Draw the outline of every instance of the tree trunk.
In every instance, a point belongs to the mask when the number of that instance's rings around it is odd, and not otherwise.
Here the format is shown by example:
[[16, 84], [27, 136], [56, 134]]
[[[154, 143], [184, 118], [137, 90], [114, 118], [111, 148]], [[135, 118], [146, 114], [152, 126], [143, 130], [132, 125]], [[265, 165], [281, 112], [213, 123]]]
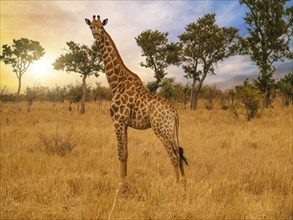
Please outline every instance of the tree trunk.
[[82, 97], [80, 106], [80, 110], [79, 112], [80, 114], [84, 114], [85, 113], [85, 109], [86, 93], [86, 81], [87, 75], [85, 75], [87, 74], [83, 75], [82, 82]]
[[272, 107], [271, 101], [272, 86], [274, 82], [273, 79], [273, 70], [265, 64], [261, 66], [261, 72], [257, 82], [258, 84], [258, 86], [261, 92], [265, 95], [263, 103], [263, 107], [266, 108]]
[[270, 95], [271, 97], [271, 94], [269, 90], [268, 90], [265, 95], [264, 103], [264, 107], [267, 108], [272, 107], [271, 100]]
[[195, 102], [195, 88], [196, 82], [194, 78], [193, 81], [191, 88], [190, 103], [190, 108], [191, 110], [195, 110], [196, 107]]
[[72, 111], [72, 107], [71, 104], [72, 106], [72, 101], [70, 100], [69, 102], [68, 111]]
[[196, 110], [197, 108], [198, 101], [200, 92], [200, 89], [199, 89], [195, 91], [194, 92], [192, 98], [192, 103], [191, 108], [192, 110]]
[[16, 95], [16, 100], [17, 106], [19, 111], [21, 111], [21, 109], [19, 105], [19, 99], [21, 88], [21, 74], [18, 78], [18, 89]]
[[21, 87], [21, 77], [19, 77], [18, 80], [18, 89], [16, 95], [16, 102], [19, 102], [19, 98]]
[[200, 92], [202, 87], [203, 82], [206, 77], [207, 74], [204, 74], [201, 80], [199, 82], [197, 91], [195, 88], [196, 81], [194, 80], [193, 82], [191, 94], [191, 110], [196, 110]]

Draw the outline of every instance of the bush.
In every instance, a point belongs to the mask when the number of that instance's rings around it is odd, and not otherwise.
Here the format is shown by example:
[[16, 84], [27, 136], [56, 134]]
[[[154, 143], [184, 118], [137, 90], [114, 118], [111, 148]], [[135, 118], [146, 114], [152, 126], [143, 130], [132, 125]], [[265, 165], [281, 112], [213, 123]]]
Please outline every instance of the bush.
[[205, 108], [208, 110], [212, 110], [214, 107], [214, 100], [217, 99], [221, 98], [223, 95], [223, 93], [219, 90], [214, 87], [207, 86], [203, 86], [200, 93], [200, 97], [205, 99]]
[[277, 88], [281, 94], [283, 99], [282, 104], [285, 106], [289, 106], [290, 103], [293, 104], [293, 72], [290, 72], [277, 82]]
[[9, 92], [6, 86], [4, 86], [4, 87], [0, 89], [0, 102], [6, 102], [4, 103], [11, 101], [12, 103], [15, 99], [14, 95], [10, 93]]
[[48, 155], [53, 155], [66, 156], [77, 146], [77, 142], [73, 137], [73, 132], [72, 130], [68, 132], [63, 133], [59, 133], [58, 128], [57, 128], [55, 133], [47, 135], [43, 133], [38, 133], [37, 137], [39, 138], [40, 142], [39, 146], [38, 147], [40, 151], [45, 153]]
[[109, 101], [112, 99], [112, 92], [110, 88], [108, 87], [101, 86], [101, 84], [97, 83], [96, 84], [96, 88], [93, 88], [91, 91], [91, 96], [94, 101], [100, 100]]
[[245, 80], [242, 86], [236, 86], [235, 91], [236, 89], [236, 98], [238, 98], [243, 105], [246, 111], [247, 120], [249, 121], [253, 118], [255, 117], [258, 112], [261, 105], [262, 98], [263, 98], [261, 93], [258, 89], [248, 82], [248, 80]]
[[182, 84], [178, 83], [175, 82], [175, 78], [164, 78], [161, 84], [158, 94], [166, 99], [174, 101], [182, 102], [183, 101], [184, 103], [184, 97], [185, 97], [187, 92], [185, 87]]

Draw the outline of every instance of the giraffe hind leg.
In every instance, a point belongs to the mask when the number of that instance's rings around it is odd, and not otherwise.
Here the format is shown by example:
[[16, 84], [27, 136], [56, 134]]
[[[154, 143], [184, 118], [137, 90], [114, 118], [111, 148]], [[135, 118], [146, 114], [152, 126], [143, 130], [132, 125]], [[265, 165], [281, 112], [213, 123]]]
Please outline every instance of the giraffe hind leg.
[[173, 144], [169, 144], [166, 146], [165, 144], [165, 147], [169, 156], [175, 172], [176, 181], [178, 184], [179, 180], [179, 164], [178, 155], [176, 151], [174, 151], [173, 146]]
[[179, 167], [180, 169], [179, 162], [178, 152], [174, 149], [174, 143], [170, 142], [168, 144], [164, 144], [165, 148], [166, 149], [172, 164], [175, 171], [176, 182], [178, 183], [179, 181]]
[[183, 161], [187, 166], [188, 164], [186, 157], [184, 156], [184, 152], [182, 147], [180, 147], [178, 148], [179, 158], [179, 167], [182, 179], [182, 183], [184, 187], [185, 190], [186, 188], [186, 180], [185, 176], [184, 167]]
[[169, 136], [170, 132], [163, 132], [167, 130], [163, 129], [161, 129], [157, 127], [153, 126], [153, 129], [156, 135], [160, 140], [163, 144], [168, 154], [175, 171], [175, 173], [176, 181], [179, 182], [179, 153], [175, 146], [174, 140], [173, 142], [172, 139], [174, 138], [170, 137]]
[[163, 122], [162, 120], [162, 116], [159, 112], [154, 111], [151, 118], [151, 126], [154, 132], [163, 144], [171, 160], [171, 162], [174, 168], [177, 182], [179, 182], [179, 176], [181, 173], [181, 175], [185, 180], [184, 175], [184, 170], [182, 162], [183, 161], [187, 162], [186, 158], [184, 156], [183, 152], [183, 148], [179, 147], [178, 136], [178, 116], [176, 112], [169, 109], [165, 115]]

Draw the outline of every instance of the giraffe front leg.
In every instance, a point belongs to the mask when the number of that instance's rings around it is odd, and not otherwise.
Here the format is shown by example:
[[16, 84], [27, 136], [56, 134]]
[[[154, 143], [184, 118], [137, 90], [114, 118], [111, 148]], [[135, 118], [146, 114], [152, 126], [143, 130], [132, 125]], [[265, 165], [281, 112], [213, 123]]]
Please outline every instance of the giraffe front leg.
[[128, 157], [127, 138], [127, 126], [123, 123], [115, 123], [115, 129], [117, 138], [118, 146], [118, 158], [120, 162], [120, 174], [121, 182], [123, 182], [123, 181], [127, 175], [127, 161]]

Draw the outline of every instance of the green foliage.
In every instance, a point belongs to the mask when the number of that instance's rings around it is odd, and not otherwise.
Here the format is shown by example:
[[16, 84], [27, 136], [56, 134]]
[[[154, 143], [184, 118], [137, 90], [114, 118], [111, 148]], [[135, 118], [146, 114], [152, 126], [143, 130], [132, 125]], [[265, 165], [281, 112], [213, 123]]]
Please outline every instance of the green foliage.
[[35, 86], [33, 87], [27, 87], [25, 93], [26, 98], [29, 103], [31, 103], [34, 101], [41, 101], [60, 102], [64, 102], [67, 93], [67, 89], [64, 85], [64, 87], [56, 86], [51, 88], [42, 86]]
[[240, 4], [245, 4], [249, 10], [244, 19], [248, 25], [247, 29], [249, 34], [247, 38], [241, 40], [242, 44], [242, 53], [250, 56], [251, 60], [257, 65], [260, 71], [260, 74], [257, 80], [257, 87], [264, 93], [266, 93], [265, 107], [270, 107], [270, 93], [274, 84], [273, 75], [275, 68], [272, 63], [280, 60], [283, 61], [285, 57], [292, 59], [292, 53], [290, 50], [289, 44], [292, 36], [292, 15], [293, 7], [285, 8], [285, 3], [289, 0], [272, 0], [268, 1], [258, 0], [240, 0]]
[[102, 100], [109, 101], [112, 99], [112, 93], [110, 88], [101, 86], [101, 84], [97, 83], [96, 84], [96, 88], [92, 89], [91, 93], [92, 95], [92, 97], [94, 101], [98, 100]]
[[99, 50], [98, 48], [99, 48], [96, 41], [94, 43], [91, 47], [89, 47], [85, 45], [80, 45], [72, 41], [66, 43], [68, 49], [64, 49], [67, 51], [66, 53], [61, 55], [57, 58], [53, 64], [55, 70], [61, 70], [70, 73], [72, 72], [80, 74], [81, 76], [88, 75], [86, 76], [94, 75], [97, 77], [99, 76], [99, 72], [102, 70], [101, 61]]
[[[62, 55], [57, 58], [53, 65], [56, 70], [62, 70], [68, 72], [68, 73], [73, 72], [80, 74], [82, 78], [82, 92], [81, 101], [80, 114], [85, 114], [85, 104], [87, 91], [86, 78], [91, 75], [99, 76], [99, 73], [102, 69], [101, 58], [101, 54], [99, 51], [99, 46], [96, 40], [91, 47], [84, 45], [80, 45], [72, 41], [66, 43], [69, 49], [66, 53]], [[77, 96], [69, 98], [75, 101], [80, 99]]]
[[[186, 26], [184, 34], [179, 35], [180, 41], [183, 45], [183, 55], [182, 59], [183, 63], [183, 68], [186, 74], [185, 77], [194, 79], [198, 82], [206, 73], [214, 74], [214, 66], [220, 61], [232, 55], [236, 52], [237, 47], [236, 40], [238, 30], [234, 28], [220, 28], [216, 23], [215, 14], [207, 14], [196, 22], [191, 23]], [[199, 70], [199, 64], [202, 64], [203, 66], [201, 70]]]
[[41, 101], [45, 101], [48, 100], [48, 94], [49, 88], [44, 86], [36, 86], [32, 87], [27, 87], [25, 93], [27, 100], [31, 102], [35, 100]]
[[22, 38], [18, 40], [13, 39], [13, 43], [12, 46], [7, 45], [3, 45], [2, 47], [3, 49], [1, 57], [0, 55], [0, 59], [1, 61], [2, 59], [5, 64], [12, 65], [13, 70], [16, 74], [19, 79], [33, 61], [38, 60], [44, 55], [44, 48], [42, 48], [39, 42], [27, 39], [28, 38]]
[[11, 46], [7, 45], [6, 44], [2, 46], [3, 50], [0, 59], [2, 61], [7, 65], [11, 65], [12, 67], [13, 72], [15, 72], [19, 82], [17, 94], [17, 98], [18, 97], [20, 92], [21, 86], [21, 78], [28, 68], [29, 68], [30, 64], [37, 60], [38, 60], [45, 54], [44, 49], [40, 44], [39, 42], [27, 39], [28, 38], [22, 38], [18, 40], [13, 39], [13, 43]]
[[67, 88], [66, 99], [72, 102], [75, 102], [76, 103], [81, 101], [82, 95], [82, 87], [81, 85], [77, 85], [70, 84], [66, 86], [68, 87]]
[[185, 73], [185, 77], [193, 79], [191, 95], [191, 108], [195, 110], [197, 101], [203, 82], [208, 74], [215, 74], [214, 70], [217, 63], [236, 53], [238, 49], [238, 30], [231, 27], [230, 28], [220, 27], [216, 24], [215, 14], [206, 14], [205, 16], [192, 23], [188, 24], [185, 29], [185, 32], [179, 36], [180, 41], [183, 46], [183, 54], [181, 58], [183, 63], [182, 67]]
[[222, 96], [223, 92], [215, 87], [211, 86], [203, 86], [201, 92], [200, 91], [200, 96], [201, 98], [210, 99], [220, 98]]
[[25, 93], [27, 100], [30, 106], [31, 104], [32, 106], [33, 101], [36, 99], [37, 95], [36, 90], [33, 88], [27, 87]]
[[276, 86], [278, 90], [279, 90], [283, 97], [283, 103], [285, 106], [289, 106], [290, 103], [293, 104], [293, 72], [290, 72], [278, 81]]
[[[42, 86], [27, 87], [25, 91], [25, 96], [23, 100], [27, 100], [31, 106], [33, 101], [42, 101], [59, 102], [63, 102], [66, 100], [76, 103], [80, 102], [83, 94], [82, 90], [82, 86], [78, 84], [71, 84], [61, 87], [56, 85], [56, 86], [51, 88]], [[93, 101], [100, 100], [107, 101], [111, 100], [112, 96], [111, 89], [107, 87], [104, 87], [97, 83], [96, 89], [89, 86], [86, 87], [87, 93], [91, 95], [87, 97], [86, 101]], [[7, 88], [5, 87], [0, 90], [0, 102], [14, 101], [14, 96], [8, 92]]]
[[64, 102], [66, 97], [67, 91], [66, 87], [55, 86], [55, 88], [48, 89], [47, 94], [48, 98], [50, 102]]
[[148, 82], [146, 86], [147, 88], [148, 89], [152, 92], [156, 92], [159, 87], [159, 83], [156, 81], [150, 81], [152, 82]]
[[246, 111], [247, 120], [249, 121], [250, 120], [255, 117], [258, 112], [261, 105], [262, 97], [261, 92], [254, 86], [247, 81], [249, 80], [245, 80], [242, 86], [236, 86], [235, 91], [235, 95], [241, 102]]
[[204, 86], [200, 92], [200, 97], [205, 99], [205, 106], [207, 110], [210, 110], [214, 108], [214, 99], [218, 98], [219, 100], [223, 94], [222, 91], [217, 89], [217, 88], [209, 86]]
[[162, 82], [162, 84], [160, 90], [158, 94], [163, 97], [170, 100], [179, 101], [183, 101], [184, 97], [184, 92], [186, 92], [184, 87], [182, 84], [178, 83], [175, 82], [175, 78], [164, 78]]
[[9, 93], [9, 92], [6, 86], [4, 86], [4, 87], [0, 89], [0, 102], [4, 102], [5, 103], [10, 101], [14, 101], [14, 97], [13, 94]]
[[148, 87], [152, 92], [156, 92], [161, 85], [160, 84], [167, 73], [165, 71], [167, 67], [171, 64], [178, 65], [179, 63], [180, 45], [177, 43], [168, 43], [168, 38], [167, 40], [168, 33], [159, 32], [159, 31], [146, 30], [139, 35], [135, 39], [137, 44], [142, 50], [142, 56], [146, 57], [145, 62], [141, 62], [140, 65], [147, 68], [151, 68], [154, 72], [156, 81], [152, 82]]

